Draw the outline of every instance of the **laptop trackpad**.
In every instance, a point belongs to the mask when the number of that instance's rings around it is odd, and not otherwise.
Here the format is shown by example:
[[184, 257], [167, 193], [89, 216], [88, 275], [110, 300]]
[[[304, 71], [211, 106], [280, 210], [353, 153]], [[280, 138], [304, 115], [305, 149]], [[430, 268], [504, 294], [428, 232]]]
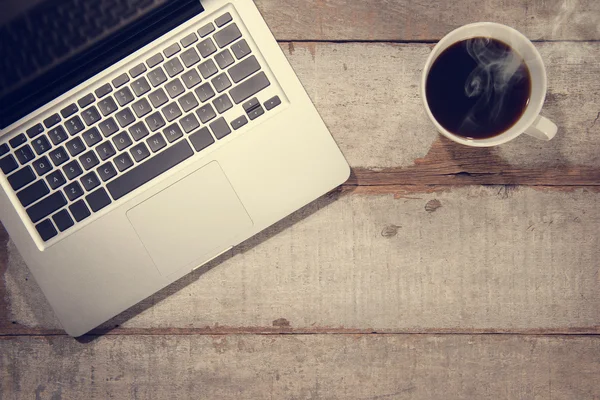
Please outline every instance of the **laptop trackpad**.
[[217, 162], [213, 162], [191, 174], [128, 211], [127, 216], [163, 276], [169, 275], [185, 267], [193, 268], [236, 244], [232, 241], [244, 230], [252, 227], [253, 223], [221, 168]]

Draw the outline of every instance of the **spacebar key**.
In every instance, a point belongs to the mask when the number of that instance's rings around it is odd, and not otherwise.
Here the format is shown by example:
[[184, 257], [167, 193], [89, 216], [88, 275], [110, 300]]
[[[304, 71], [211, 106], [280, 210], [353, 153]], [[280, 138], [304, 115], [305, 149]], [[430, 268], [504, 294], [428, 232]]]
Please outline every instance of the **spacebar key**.
[[113, 198], [116, 200], [120, 198], [177, 165], [193, 155], [194, 153], [188, 142], [184, 140], [168, 148], [154, 157], [143, 163], [112, 181], [107, 184], [107, 188]]

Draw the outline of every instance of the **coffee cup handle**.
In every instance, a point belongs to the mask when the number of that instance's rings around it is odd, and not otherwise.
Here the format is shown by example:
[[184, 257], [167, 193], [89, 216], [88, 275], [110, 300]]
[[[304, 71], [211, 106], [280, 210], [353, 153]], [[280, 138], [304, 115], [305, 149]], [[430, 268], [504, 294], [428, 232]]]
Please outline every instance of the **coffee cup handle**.
[[556, 134], [558, 129], [556, 124], [544, 117], [538, 116], [535, 122], [524, 132], [527, 134], [538, 139], [548, 141], [552, 139]]

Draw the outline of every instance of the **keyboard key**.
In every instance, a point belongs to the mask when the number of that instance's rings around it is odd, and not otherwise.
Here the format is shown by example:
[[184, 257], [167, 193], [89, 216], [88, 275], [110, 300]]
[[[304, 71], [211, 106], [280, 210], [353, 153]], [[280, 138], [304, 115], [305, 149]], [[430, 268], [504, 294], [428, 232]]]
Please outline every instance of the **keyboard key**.
[[213, 104], [218, 113], [221, 114], [230, 109], [234, 106], [233, 105], [227, 94], [223, 94], [217, 98], [213, 101]]
[[128, 126], [134, 122], [135, 118], [133, 114], [129, 108], [126, 108], [120, 111], [115, 115], [118, 122], [121, 127], [124, 128]]
[[73, 103], [66, 107], [61, 110], [60, 114], [61, 114], [63, 118], [67, 118], [72, 115], [76, 113], [78, 110], [78, 109], [77, 105]]
[[146, 62], [150, 68], [152, 68], [157, 65], [161, 63], [164, 59], [161, 53], [158, 53], [153, 56], [149, 58]]
[[177, 140], [182, 137], [183, 137], [183, 133], [181, 129], [176, 123], [169, 126], [163, 130], [163, 133], [169, 143], [171, 143]]
[[120, 198], [172, 168], [192, 156], [194, 152], [186, 140], [183, 140], [176, 143], [162, 152], [145, 162], [136, 166], [114, 180], [107, 184], [107, 189], [115, 200]]
[[150, 93], [149, 98], [153, 106], [156, 108], [168, 102], [168, 98], [166, 94], [162, 88], [160, 88], [154, 91], [155, 92]]
[[95, 92], [94, 92], [97, 98], [101, 98], [105, 96], [111, 92], [112, 90], [112, 88], [110, 84], [108, 83], [95, 90]]
[[198, 39], [195, 33], [192, 33], [180, 40], [181, 45], [185, 48], [190, 46], [191, 44], [195, 43]]
[[117, 124], [113, 118], [111, 117], [99, 123], [98, 127], [104, 136], [104, 137], [108, 137], [117, 132], [119, 128]]
[[264, 114], [264, 109], [260, 106], [247, 113], [250, 120], [254, 120]]
[[152, 111], [152, 109], [150, 105], [146, 99], [144, 98], [143, 98], [138, 101], [132, 105], [132, 108], [137, 117], [140, 118]]
[[248, 118], [247, 120], [246, 116], [241, 116], [231, 122], [231, 125], [234, 130], [238, 130], [239, 129], [248, 123]]
[[212, 131], [216, 138], [220, 140], [231, 133], [231, 128], [230, 130], [229, 126], [223, 117], [221, 117], [210, 124], [210, 127]]
[[50, 162], [46, 156], [43, 156], [34, 161], [33, 164], [32, 164], [36, 172], [39, 176], [42, 176], [51, 171], [53, 168]]
[[60, 231], [62, 232], [66, 230], [74, 225], [74, 223], [71, 217], [66, 209], [64, 209], [54, 215], [52, 218], [54, 222]]
[[54, 150], [49, 153], [49, 156], [55, 166], [59, 166], [68, 161], [69, 157], [67, 153], [63, 147], [62, 146]]
[[78, 102], [77, 102], [80, 108], [84, 108], [91, 104], [95, 101], [95, 99], [94, 95], [90, 93], [90, 94], [87, 95], [78, 100]]
[[191, 66], [199, 62], [200, 61], [200, 57], [197, 52], [194, 48], [191, 48], [182, 53], [180, 57], [184, 65], [189, 68]]
[[218, 72], [218, 69], [212, 59], [211, 59], [202, 63], [198, 68], [204, 79], [207, 79], [212, 76]]
[[207, 104], [197, 110], [196, 112], [202, 123], [206, 123], [216, 117], [216, 114], [211, 104]]
[[181, 79], [188, 89], [189, 89], [195, 86], [200, 83], [202, 79], [201, 80], [200, 76], [196, 70], [192, 69], [184, 73], [181, 77]]
[[18, 164], [12, 154], [0, 159], [0, 167], [4, 173], [6, 175], [18, 168]]
[[23, 206], [26, 207], [32, 204], [45, 196], [51, 192], [43, 180], [39, 180], [33, 184], [28, 187], [17, 193], [17, 197]]
[[72, 182], [71, 184], [67, 185], [64, 189], [64, 191], [70, 201], [76, 200], [77, 198], [81, 197], [84, 193], [84, 192], [82, 188], [78, 182]]
[[58, 126], [48, 132], [48, 135], [54, 145], [57, 145], [68, 139], [68, 136], [66, 132], [62, 126]]
[[102, 139], [100, 133], [96, 127], [94, 127], [83, 133], [82, 136], [88, 146], [91, 147], [96, 144], [100, 142]]
[[2, 156], [8, 153], [10, 150], [7, 144], [5, 143], [0, 145], [0, 156]]
[[145, 121], [147, 125], [153, 133], [154, 132], [161, 128], [165, 125], [165, 121], [164, 120], [159, 112], [155, 112], [155, 113], [146, 118]]
[[215, 93], [210, 84], [206, 83], [198, 87], [195, 91], [195, 93], [199, 100], [203, 103], [215, 96]]
[[149, 79], [152, 86], [156, 87], [167, 81], [167, 77], [162, 68], [158, 67], [159, 68], [154, 69], [147, 74], [148, 79]]
[[111, 162], [107, 162], [101, 166], [96, 170], [101, 179], [105, 182], [114, 177], [117, 173], [116, 169], [114, 167]]
[[129, 70], [129, 73], [133, 79], [140, 75], [146, 71], [146, 67], [144, 64], [140, 64], [136, 66]]
[[59, 123], [61, 120], [61, 116], [60, 118], [59, 114], [53, 114], [53, 115], [47, 118], [43, 121], [43, 123], [46, 128], [50, 128], [55, 125]]
[[234, 23], [215, 33], [213, 36], [217, 44], [221, 48], [223, 48], [236, 40], [242, 36], [242, 35], [236, 24]]
[[84, 129], [85, 129], [85, 126], [81, 120], [77, 115], [66, 122], [65, 125], [66, 129], [71, 136], [76, 134], [80, 132]]
[[71, 180], [77, 177], [83, 173], [83, 172], [79, 164], [76, 160], [73, 160], [63, 167], [63, 170], [68, 179]]
[[243, 80], [249, 76], [260, 70], [261, 68], [255, 56], [251, 56], [238, 64], [230, 68], [228, 72], [234, 82], [237, 83]]
[[260, 101], [259, 103], [258, 98], [255, 97], [242, 104], [242, 106], [247, 113], [260, 106]]
[[179, 79], [175, 79], [171, 81], [165, 86], [167, 92], [171, 98], [175, 98], [180, 95], [185, 91], [185, 89], [183, 85]]
[[125, 171], [133, 165], [133, 161], [127, 153], [122, 153], [113, 159], [113, 163], [116, 165], [117, 169], [121, 172]]
[[96, 147], [96, 151], [98, 154], [101, 160], [105, 160], [113, 156], [116, 152], [110, 141], [106, 141]]
[[162, 112], [168, 122], [170, 122], [176, 119], [182, 115], [182, 113], [178, 106], [176, 102], [173, 102], [162, 108]]
[[215, 31], [215, 28], [213, 24], [212, 23], [208, 23], [202, 27], [197, 31], [199, 36], [201, 37], [205, 37], [209, 34]]
[[225, 73], [221, 73], [221, 74], [212, 79], [211, 83], [217, 92], [220, 93], [232, 86], [231, 82]]
[[118, 151], [120, 151], [128, 147], [132, 144], [132, 140], [126, 132], [122, 132], [113, 138], [113, 142], [116, 147]]
[[131, 86], [132, 90], [134, 91], [135, 95], [139, 97], [151, 90], [151, 88], [147, 80], [143, 77], [142, 77], [132, 83]]
[[144, 143], [139, 143], [139, 144], [135, 146], [131, 149], [131, 153], [136, 162], [139, 162], [150, 156], [150, 152], [149, 151]]
[[146, 141], [152, 152], [156, 153], [157, 152], [166, 146], [166, 142], [163, 137], [160, 133], [158, 133], [152, 136]]
[[58, 234], [54, 226], [50, 220], [48, 218], [37, 225], [36, 224], [36, 229], [38, 232], [43, 241], [47, 241], [54, 237]]
[[23, 165], [30, 161], [34, 159], [35, 156], [30, 146], [26, 145], [22, 147], [15, 151], [15, 155], [20, 163]]
[[181, 48], [178, 43], [174, 43], [166, 48], [163, 52], [167, 58], [170, 58], [181, 50]]
[[195, 97], [193, 93], [188, 93], [179, 99], [179, 103], [182, 108], [185, 112], [187, 112], [198, 106], [199, 104]]
[[53, 190], [58, 188], [66, 183], [66, 180], [63, 174], [60, 170], [56, 170], [49, 174], [46, 178], [46, 179], [48, 183]]
[[217, 54], [214, 58], [221, 69], [224, 69], [229, 66], [235, 62], [234, 59], [229, 50], [226, 49], [221, 52]]
[[110, 198], [104, 189], [101, 188], [85, 197], [86, 200], [93, 212], [97, 212], [109, 205], [111, 202]]
[[182, 72], [184, 68], [178, 58], [174, 58], [174, 59], [168, 61], [164, 64], [163, 65], [167, 73], [170, 77], [173, 77]]
[[10, 140], [9, 141], [10, 144], [12, 148], [15, 148], [21, 145], [27, 141], [27, 137], [23, 134], [20, 134]]
[[211, 38], [207, 38], [201, 42], [196, 46], [203, 58], [206, 58], [217, 51], [217, 49], [212, 39]]
[[90, 172], [81, 178], [81, 182], [86, 191], [90, 191], [100, 185], [100, 181], [97, 176], [94, 172]]
[[215, 25], [216, 23], [217, 27], [221, 27], [230, 22], [231, 20], [232, 22], [232, 17], [230, 13], [228, 12], [219, 17], [215, 20]]
[[246, 80], [240, 84], [229, 91], [229, 93], [235, 103], [238, 104], [249, 98], [270, 85], [270, 83], [264, 72], [261, 72]]
[[43, 126], [40, 124], [38, 124], [28, 129], [26, 132], [29, 138], [33, 138], [42, 133], [44, 130]]
[[32, 222], [35, 223], [48, 216], [63, 207], [67, 204], [67, 200], [61, 192], [55, 192], [55, 193], [45, 198], [39, 202], [27, 209], [27, 212]]
[[86, 110], [82, 113], [82, 116], [85, 122], [88, 126], [90, 126], [99, 121], [101, 117], [96, 107], [92, 106]]
[[268, 100], [264, 103], [266, 110], [270, 110], [276, 107], [281, 104], [281, 100], [280, 100], [279, 96], [274, 96], [274, 97]]
[[77, 222], [79, 222], [86, 218], [90, 216], [91, 214], [87, 206], [83, 200], [80, 200], [70, 206], [69, 207], [69, 211], [70, 209], [71, 213]]
[[149, 134], [148, 130], [144, 124], [143, 122], [139, 122], [129, 128], [129, 133], [131, 134], [135, 141], [139, 141], [141, 139], [145, 137]]
[[81, 164], [86, 171], [89, 170], [95, 166], [99, 163], [99, 161], [96, 155], [93, 151], [90, 150], [90, 151], [79, 157], [79, 160]]
[[251, 50], [248, 45], [245, 39], [243, 39], [231, 45], [231, 49], [238, 60], [239, 60], [251, 53]]
[[132, 101], [134, 100], [134, 96], [130, 89], [127, 87], [125, 87], [115, 92], [114, 96], [120, 106], [124, 106], [128, 104]]
[[206, 148], [215, 142], [215, 141], [207, 127], [203, 127], [202, 129], [198, 131], [189, 136], [189, 138], [196, 151], [200, 151]]
[[35, 180], [36, 176], [31, 167], [29, 166], [15, 172], [8, 177], [8, 181], [13, 189], [13, 190], [17, 191]]
[[116, 111], [117, 110], [117, 106], [113, 98], [111, 97], [107, 97], [107, 98], [102, 100], [98, 103], [98, 107], [103, 115], [104, 116], [106, 116]]
[[197, 119], [193, 114], [190, 114], [180, 119], [179, 122], [186, 133], [188, 133], [194, 130], [200, 126], [200, 124]]
[[116, 88], [118, 88], [130, 81], [129, 76], [125, 73], [124, 73], [112, 80], [112, 85]]

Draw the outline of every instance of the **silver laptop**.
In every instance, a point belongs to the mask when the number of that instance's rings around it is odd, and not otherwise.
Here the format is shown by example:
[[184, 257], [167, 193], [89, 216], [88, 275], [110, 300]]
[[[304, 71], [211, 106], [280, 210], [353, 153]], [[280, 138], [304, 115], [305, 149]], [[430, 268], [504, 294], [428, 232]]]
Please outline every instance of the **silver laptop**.
[[344, 182], [349, 177], [349, 167], [252, 0], [10, 0], [2, 2], [0, 13], [0, 218], [67, 333], [78, 337], [187, 274]]

